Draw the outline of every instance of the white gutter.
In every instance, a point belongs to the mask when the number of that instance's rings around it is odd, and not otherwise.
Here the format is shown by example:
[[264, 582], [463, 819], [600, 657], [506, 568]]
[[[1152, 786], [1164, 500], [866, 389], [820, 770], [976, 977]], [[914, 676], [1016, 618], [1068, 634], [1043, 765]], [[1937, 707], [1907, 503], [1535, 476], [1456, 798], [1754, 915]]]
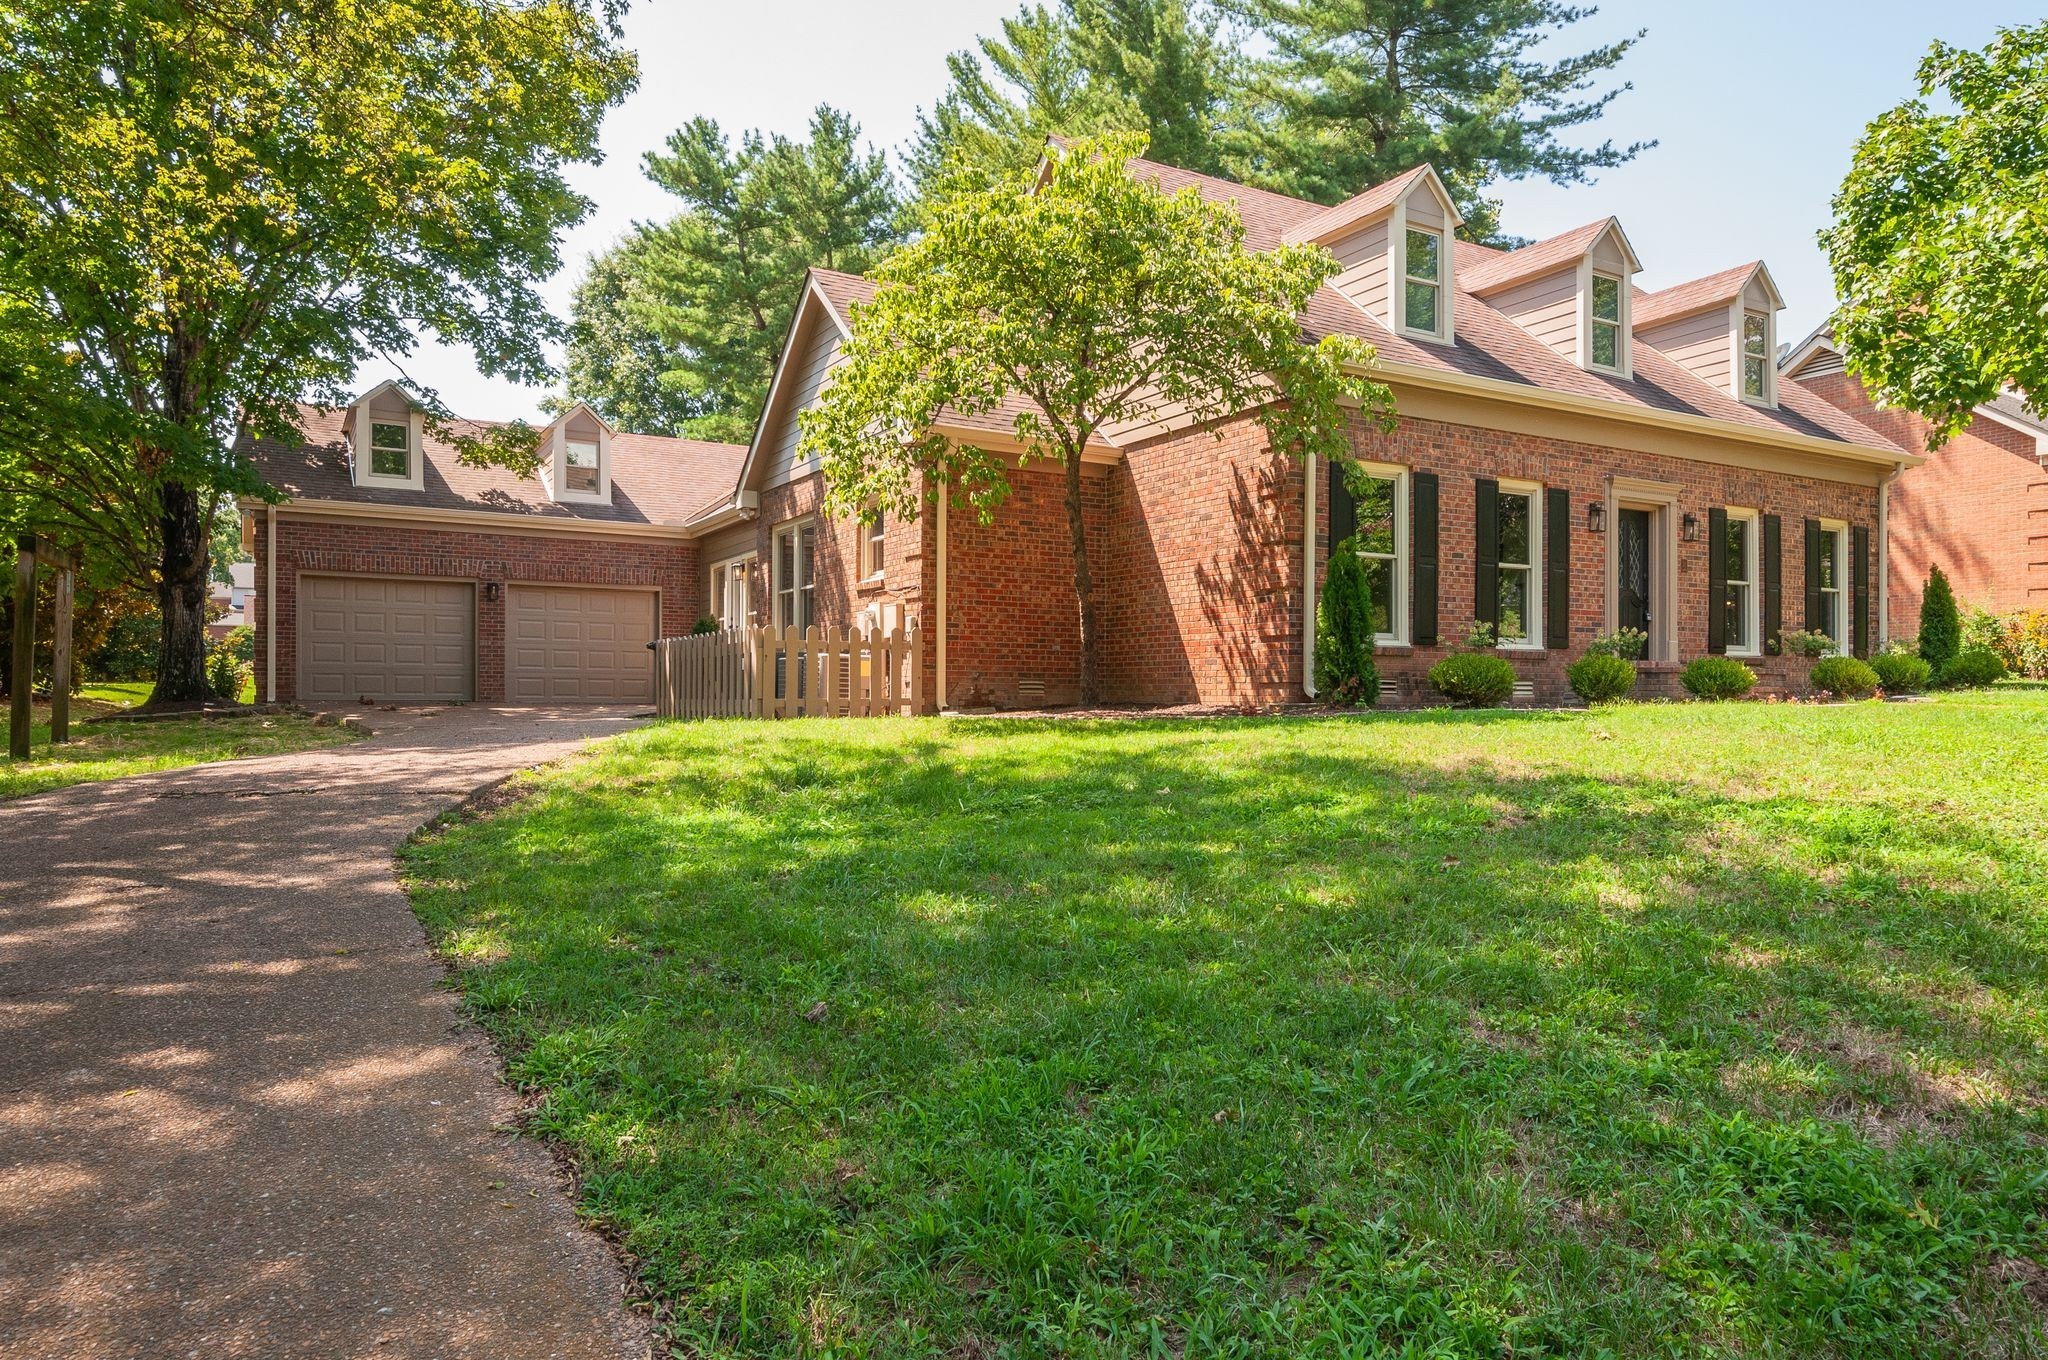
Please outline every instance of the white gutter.
[[265, 505], [265, 549], [267, 586], [260, 599], [266, 631], [265, 692], [266, 702], [275, 702], [276, 656], [276, 623], [278, 594], [276, 584], [276, 517], [274, 505]]
[[936, 603], [937, 621], [935, 643], [937, 673], [936, 684], [936, 706], [941, 712], [947, 708], [947, 565], [949, 487], [943, 484], [937, 512]]
[[1312, 452], [1305, 455], [1304, 522], [1304, 577], [1303, 690], [1312, 700], [1317, 693], [1314, 675], [1316, 610], [1315, 535], [1314, 531], [1317, 508], [1316, 456]]

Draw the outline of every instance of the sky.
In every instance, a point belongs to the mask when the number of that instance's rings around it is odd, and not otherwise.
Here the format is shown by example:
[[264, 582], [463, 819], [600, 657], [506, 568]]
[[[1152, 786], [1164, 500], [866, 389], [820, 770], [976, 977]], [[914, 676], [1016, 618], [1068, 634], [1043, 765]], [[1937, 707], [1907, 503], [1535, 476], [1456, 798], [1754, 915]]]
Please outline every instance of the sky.
[[[1933, 40], [1982, 47], [2000, 27], [2040, 21], [2041, 6], [1985, 0], [1776, 1], [1608, 0], [1559, 41], [1577, 51], [1646, 30], [1612, 77], [1633, 84], [1577, 142], [1658, 142], [1630, 163], [1581, 186], [1524, 181], [1499, 184], [1503, 230], [1536, 240], [1609, 215], [1618, 216], [1644, 267], [1637, 283], [1652, 291], [1758, 258], [1765, 260], [1786, 301], [1778, 336], [1794, 343], [1826, 316], [1833, 298], [1825, 258], [1815, 240], [1862, 129], [1873, 117], [1915, 93], [1915, 68]], [[638, 90], [606, 117], [602, 164], [572, 167], [571, 182], [596, 205], [587, 219], [564, 238], [561, 271], [542, 291], [562, 317], [586, 259], [640, 221], [666, 218], [676, 205], [640, 172], [641, 157], [693, 116], [711, 116], [732, 135], [750, 127], [800, 137], [819, 102], [850, 112], [876, 146], [900, 150], [946, 84], [945, 59], [1016, 11], [1017, 0], [638, 0], [626, 21], [626, 40], [640, 55], [642, 77]], [[359, 370], [357, 391], [401, 373], [437, 392], [457, 414], [484, 419], [539, 418], [545, 390], [482, 377], [468, 351], [427, 341], [401, 364], [376, 360]]]

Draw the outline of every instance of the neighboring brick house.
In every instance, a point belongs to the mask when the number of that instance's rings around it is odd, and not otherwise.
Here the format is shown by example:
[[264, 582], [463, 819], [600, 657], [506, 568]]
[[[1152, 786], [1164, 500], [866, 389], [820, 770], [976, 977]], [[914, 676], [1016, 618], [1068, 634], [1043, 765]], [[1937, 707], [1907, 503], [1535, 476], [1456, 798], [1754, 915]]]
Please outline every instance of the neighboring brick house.
[[[2029, 412], [2018, 396], [2006, 395], [1977, 409], [1969, 423], [1918, 466], [1903, 473], [1890, 489], [1888, 610], [1894, 631], [1907, 636], [1917, 632], [1921, 597], [1932, 566], [1941, 566], [1960, 601], [2001, 613], [2023, 608], [2048, 608], [2048, 423]], [[1924, 419], [1907, 411], [1876, 407], [1861, 383], [1847, 372], [1830, 330], [1824, 326], [1786, 353], [1780, 370], [1909, 450], [1925, 452], [1930, 427]]]
[[[1237, 204], [1253, 249], [1310, 240], [1330, 247], [1344, 270], [1310, 302], [1305, 330], [1367, 338], [1400, 411], [1395, 433], [1353, 432], [1363, 474], [1356, 482], [1273, 451], [1252, 413], [1193, 430], [1168, 418], [1102, 432], [1083, 460], [1083, 502], [1102, 621], [1101, 698], [1124, 703], [1271, 704], [1310, 693], [1314, 607], [1332, 542], [1357, 538], [1375, 588], [1384, 692], [1395, 701], [1426, 700], [1425, 672], [1482, 620], [1497, 627], [1529, 700], [1566, 701], [1563, 668], [1597, 635], [1627, 624], [1651, 635], [1648, 693], [1667, 692], [1682, 661], [1712, 650], [1749, 658], [1768, 686], [1785, 687], [1791, 672], [1772, 652], [1780, 629], [1820, 626], [1857, 652], [1873, 646], [1886, 480], [1921, 460], [1775, 368], [1777, 293], [1761, 263], [1651, 294], [1635, 288], [1635, 250], [1612, 218], [1509, 253], [1454, 241], [1458, 215], [1440, 180], [1424, 166], [1331, 209], [1138, 160], [1132, 173]], [[927, 639], [925, 692], [945, 707], [1062, 705], [1078, 698], [1079, 632], [1062, 478], [1052, 463], [1020, 467], [991, 523], [934, 501], [914, 520], [823, 515], [822, 473], [799, 457], [798, 414], [822, 392], [873, 283], [819, 269], [808, 277], [756, 436], [745, 450], [604, 433], [609, 491], [562, 504], [563, 445], [596, 423], [585, 410], [550, 428], [552, 481], [455, 469], [447, 449], [424, 443], [425, 486], [352, 485], [350, 468], [371, 463], [376, 415], [310, 414], [306, 450], [262, 449], [258, 468], [293, 498], [277, 509], [277, 656], [318, 669], [307, 635], [288, 636], [294, 576], [410, 582], [407, 609], [420, 610], [420, 579], [454, 584], [448, 608], [460, 614], [463, 585], [536, 581], [661, 589], [661, 632], [681, 632], [700, 611], [728, 624], [863, 626], [918, 620]], [[481, 698], [600, 697], [539, 686], [506, 656], [504, 608], [475, 603], [473, 678], [443, 677], [449, 698], [465, 683]], [[1019, 454], [1009, 409], [941, 425], [941, 432]], [[496, 537], [515, 534], [525, 546], [518, 562]], [[395, 585], [351, 586], [382, 601]]]

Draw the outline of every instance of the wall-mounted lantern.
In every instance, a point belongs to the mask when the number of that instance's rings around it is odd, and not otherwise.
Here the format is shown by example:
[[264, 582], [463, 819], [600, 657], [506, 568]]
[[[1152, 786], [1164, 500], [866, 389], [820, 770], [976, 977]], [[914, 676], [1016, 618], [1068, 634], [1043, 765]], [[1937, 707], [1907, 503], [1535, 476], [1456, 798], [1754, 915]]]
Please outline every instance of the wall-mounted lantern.
[[1700, 523], [1697, 515], [1692, 512], [1686, 512], [1683, 516], [1681, 521], [1682, 535], [1686, 542], [1697, 542], [1700, 534]]
[[497, 602], [500, 595], [500, 587], [498, 582], [487, 582], [484, 586], [484, 597], [487, 602]]
[[1588, 504], [1586, 510], [1587, 529], [1596, 534], [1604, 533], [1606, 529], [1607, 513], [1605, 502], [1596, 501]]

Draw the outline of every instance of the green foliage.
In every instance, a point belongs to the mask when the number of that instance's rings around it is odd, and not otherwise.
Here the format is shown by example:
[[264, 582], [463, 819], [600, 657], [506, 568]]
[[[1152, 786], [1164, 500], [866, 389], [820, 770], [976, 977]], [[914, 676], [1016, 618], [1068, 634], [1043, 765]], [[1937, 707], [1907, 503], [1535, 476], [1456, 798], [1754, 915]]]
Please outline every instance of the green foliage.
[[687, 356], [663, 339], [655, 326], [641, 321], [655, 301], [648, 294], [648, 229], [636, 228], [610, 248], [590, 258], [572, 297], [566, 351], [566, 395], [555, 400], [557, 409], [566, 409], [578, 400], [586, 402], [618, 430], [680, 437], [698, 419], [711, 413], [709, 400], [687, 390]]
[[1356, 539], [1346, 539], [1332, 550], [1318, 611], [1314, 674], [1319, 698], [1333, 705], [1353, 706], [1377, 704], [1379, 681], [1374, 657], [1375, 631], [1367, 579], [1356, 549]]
[[231, 565], [243, 559], [241, 535], [241, 511], [232, 499], [224, 498], [214, 506], [209, 544], [210, 575], [213, 582], [220, 584], [232, 584]]
[[127, 681], [153, 679], [159, 638], [160, 628], [152, 610], [133, 610], [123, 612], [111, 619], [96, 645], [89, 650], [81, 650], [81, 673], [85, 679], [95, 681]]
[[230, 629], [221, 641], [221, 646], [238, 662], [246, 666], [253, 666], [255, 650], [255, 633], [251, 626], [244, 624]]
[[713, 616], [707, 614], [699, 617], [695, 622], [691, 630], [692, 635], [703, 635], [718, 632], [720, 628], [718, 620]]
[[1746, 696], [1757, 683], [1757, 675], [1746, 665], [1728, 657], [1711, 655], [1696, 658], [1685, 666], [1680, 675], [1681, 684], [1688, 692], [1701, 699], [1714, 700], [1736, 699]]
[[2048, 291], [2048, 220], [2039, 209], [2048, 196], [2048, 23], [2003, 29], [1982, 52], [1935, 43], [1918, 68], [1919, 94], [1871, 122], [1855, 149], [1852, 167], [1833, 202], [1834, 225], [1822, 233], [1840, 300], [1832, 323], [1849, 365], [1880, 404], [1916, 410], [1930, 421], [1929, 448], [1937, 447], [1970, 420], [1974, 408], [2008, 391], [2048, 394]]
[[1937, 674], [1958, 654], [1961, 641], [1961, 629], [1958, 606], [1946, 575], [1938, 565], [1932, 568], [1921, 600], [1919, 643], [1920, 655], [1929, 662]]
[[1784, 630], [1779, 634], [1778, 649], [1781, 655], [1809, 659], [1814, 659], [1830, 655], [1835, 649], [1834, 639], [1822, 629], [1805, 630]]
[[1816, 690], [1844, 699], [1866, 699], [1879, 688], [1881, 677], [1874, 667], [1852, 656], [1831, 656], [1817, 662], [1811, 671], [1811, 682]]
[[359, 734], [339, 727], [315, 727], [308, 718], [290, 713], [267, 716], [219, 715], [166, 721], [83, 723], [82, 719], [137, 706], [149, 697], [151, 686], [144, 683], [117, 694], [104, 687], [88, 686], [74, 698], [71, 740], [62, 746], [50, 745], [45, 711], [40, 704], [32, 731], [30, 760], [0, 760], [0, 802], [57, 788], [224, 760], [290, 753], [299, 750], [353, 742]]
[[2000, 617], [1980, 608], [1972, 610], [1964, 622], [1962, 640], [1964, 647], [1984, 647], [1997, 653], [2010, 673], [2032, 679], [2048, 679], [2048, 609], [2027, 608]]
[[228, 702], [235, 702], [239, 699], [250, 674], [250, 667], [239, 659], [226, 637], [212, 642], [207, 651], [205, 671], [208, 690], [213, 698]]
[[1498, 706], [1507, 702], [1512, 696], [1516, 680], [1514, 669], [1506, 659], [1490, 653], [1476, 651], [1455, 653], [1442, 659], [1431, 668], [1428, 679], [1434, 689], [1460, 707], [1482, 708]]
[[1595, 637], [1587, 648], [1587, 655], [1606, 655], [1633, 661], [1642, 659], [1647, 653], [1649, 635], [1643, 630], [1623, 626], [1611, 633], [1604, 633]]
[[1980, 688], [1995, 684], [2004, 677], [2006, 670], [2004, 662], [1997, 652], [1984, 647], [1970, 647], [1961, 649], [1950, 661], [1936, 669], [1935, 674], [1940, 685], [1952, 688]]
[[1167, 404], [1180, 406], [1198, 423], [1254, 410], [1277, 449], [1346, 459], [1357, 424], [1386, 429], [1392, 394], [1367, 375], [1376, 355], [1365, 342], [1337, 335], [1305, 344], [1298, 319], [1310, 296], [1338, 270], [1327, 250], [1303, 244], [1251, 251], [1233, 204], [1206, 202], [1193, 188], [1171, 195], [1125, 171], [1143, 140], [1121, 135], [1101, 142], [1081, 140], [1051, 154], [1043, 181], [1026, 171], [940, 197], [927, 205], [919, 237], [882, 262], [875, 302], [859, 309], [844, 360], [819, 403], [801, 414], [803, 452], [820, 458], [831, 508], [849, 514], [878, 509], [914, 515], [927, 484], [987, 517], [1007, 494], [1016, 452], [955, 440], [937, 427], [941, 419], [986, 415], [1017, 399], [1006, 429], [1032, 460], [1064, 465], [1080, 613], [1083, 702], [1091, 702], [1098, 645], [1094, 586], [1080, 511], [1080, 457], [1099, 431]]
[[1880, 686], [1887, 694], [1907, 694], [1920, 692], [1928, 687], [1932, 674], [1932, 666], [1918, 655], [1900, 651], [1886, 651], [1874, 657], [1869, 664]]
[[341, 399], [365, 359], [412, 350], [422, 327], [472, 350], [484, 371], [530, 382], [548, 377], [544, 343], [558, 330], [535, 286], [558, 270], [557, 237], [589, 208], [563, 176], [568, 163], [596, 159], [600, 115], [634, 84], [635, 59], [620, 47], [615, 0], [364, 0], [344, 6], [273, 6], [253, 0], [87, 0], [64, 4], [10, 4], [0, 22], [0, 305], [6, 306], [4, 362], [44, 366], [55, 395], [25, 394], [0, 381], [0, 427], [35, 426], [54, 415], [82, 418], [7, 454], [6, 481], [26, 474], [70, 522], [112, 524], [104, 551], [142, 527], [149, 561], [130, 548], [125, 579], [158, 582], [166, 622], [158, 697], [189, 700], [205, 694], [203, 634], [211, 510], [228, 494], [261, 492], [250, 467], [232, 451], [240, 433], [291, 437], [299, 398]]
[[1586, 92], [1622, 61], [1641, 33], [1576, 53], [1559, 51], [1572, 24], [1592, 11], [1548, 0], [1244, 0], [1255, 30], [1270, 44], [1270, 53], [1259, 61], [1237, 124], [1244, 128], [1240, 167], [1248, 183], [1331, 204], [1426, 161], [1442, 173], [1467, 219], [1466, 236], [1479, 241], [1497, 237], [1498, 205], [1483, 194], [1494, 181], [1534, 175], [1564, 184], [1585, 182], [1595, 170], [1621, 165], [1655, 142], [1580, 147], [1559, 136], [1594, 123], [1627, 83], [1590, 96]]
[[[669, 137], [665, 151], [648, 153], [644, 163], [648, 178], [682, 202], [684, 211], [662, 224], [639, 228], [609, 262], [621, 277], [595, 276], [573, 325], [589, 338], [573, 357], [588, 388], [571, 391], [601, 408], [654, 402], [649, 413], [693, 412], [674, 424], [687, 437], [744, 442], [751, 437], [800, 296], [803, 276], [813, 266], [858, 273], [867, 271], [900, 238], [902, 208], [884, 153], [860, 146], [860, 128], [847, 115], [822, 104], [813, 114], [807, 142], [748, 131], [735, 148], [715, 121], [699, 117]], [[630, 328], [645, 332], [629, 362], [619, 337]], [[650, 375], [639, 368], [669, 365]]]
[[1097, 136], [1115, 132], [1143, 133], [1155, 158], [1186, 169], [1213, 173], [1221, 168], [1215, 132], [1226, 91], [1225, 52], [1218, 47], [1216, 21], [1195, 12], [1185, 0], [1059, 0], [1057, 6], [1027, 5], [1002, 23], [1002, 34], [978, 39], [978, 50], [948, 56], [950, 85], [929, 116], [923, 114], [905, 162], [921, 193], [946, 193], [953, 178], [997, 177], [1029, 169], [1039, 161], [1048, 137]]
[[1621, 701], [1631, 696], [1638, 682], [1638, 673], [1632, 661], [1622, 656], [1590, 649], [1567, 668], [1567, 679], [1574, 693], [1590, 704]]

